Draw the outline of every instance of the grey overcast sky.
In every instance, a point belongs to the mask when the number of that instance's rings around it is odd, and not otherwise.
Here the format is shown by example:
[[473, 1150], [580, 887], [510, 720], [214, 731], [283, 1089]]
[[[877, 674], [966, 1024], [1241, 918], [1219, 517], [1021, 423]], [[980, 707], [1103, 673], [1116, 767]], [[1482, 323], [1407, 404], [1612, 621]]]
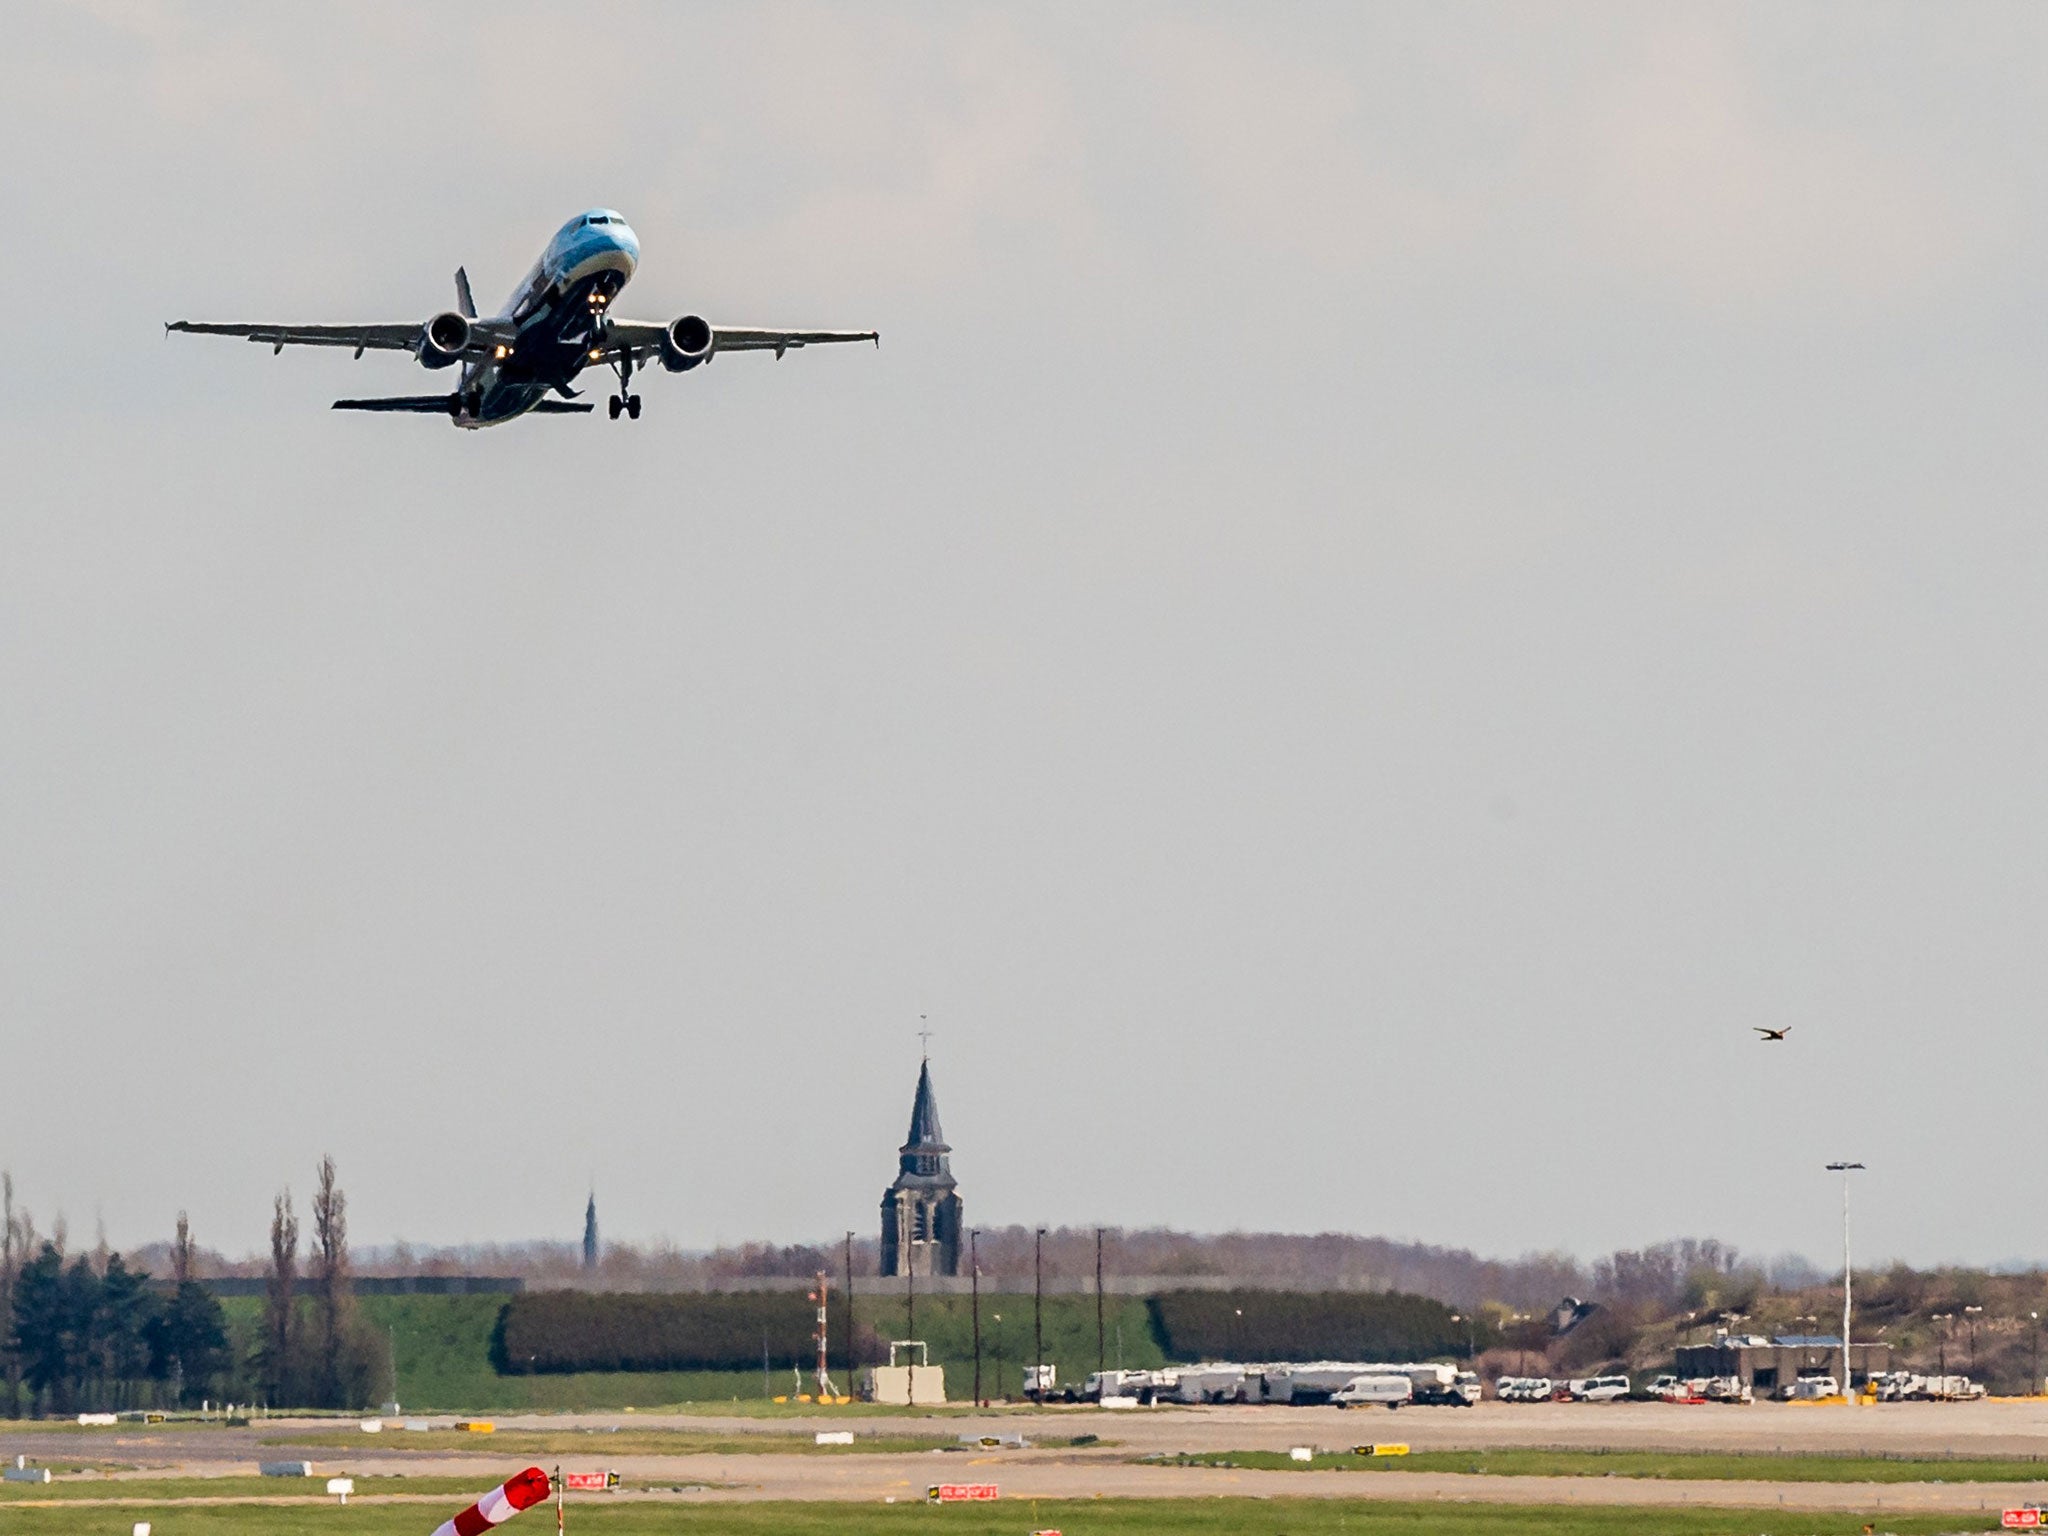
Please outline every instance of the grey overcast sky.
[[[203, 1241], [257, 1247], [273, 1190], [337, 1156], [359, 1242], [573, 1237], [592, 1177], [609, 1234], [698, 1244], [869, 1231], [907, 1120], [922, 1012], [970, 1219], [1355, 1230], [1513, 1252], [1715, 1234], [1755, 1251], [1835, 1252], [1834, 1156], [1862, 1158], [1862, 1246], [1917, 1261], [2048, 1257], [2038, 1230], [2048, 945], [2043, 487], [2048, 485], [2048, 11], [2019, 5], [281, 6], [95, 2], [0, 9], [0, 286], [10, 296], [0, 397], [0, 1154], [38, 1217], [135, 1245], [188, 1208]], [[624, 313], [881, 329], [884, 343], [648, 378], [642, 422], [542, 418], [475, 435], [423, 419], [335, 416], [331, 398], [438, 386], [406, 362], [161, 335], [166, 318], [414, 320], [449, 305], [458, 262], [494, 305], [570, 213], [623, 209], [644, 245]]]

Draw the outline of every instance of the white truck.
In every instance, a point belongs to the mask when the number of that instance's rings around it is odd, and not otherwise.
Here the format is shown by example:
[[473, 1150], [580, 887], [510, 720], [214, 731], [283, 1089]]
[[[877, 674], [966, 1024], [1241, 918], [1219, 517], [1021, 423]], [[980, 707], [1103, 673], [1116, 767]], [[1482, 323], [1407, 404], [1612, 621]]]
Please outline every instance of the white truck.
[[1143, 1371], [1109, 1370], [1090, 1374], [1085, 1380], [1082, 1395], [1085, 1400], [1099, 1402], [1105, 1398], [1121, 1399], [1125, 1398], [1136, 1399], [1140, 1387], [1149, 1387], [1151, 1373]]
[[1458, 1370], [1455, 1366], [1436, 1363], [1409, 1363], [1375, 1368], [1389, 1372], [1408, 1375], [1414, 1387], [1414, 1401], [1419, 1404], [1471, 1406], [1483, 1397], [1483, 1387], [1476, 1373]]
[[1359, 1374], [1331, 1395], [1331, 1401], [1340, 1409], [1370, 1406], [1384, 1406], [1392, 1411], [1414, 1399], [1414, 1383], [1407, 1374]]
[[1181, 1368], [1173, 1395], [1179, 1401], [1185, 1403], [1223, 1403], [1243, 1400], [1246, 1395], [1247, 1369], [1239, 1364], [1206, 1363]]
[[1264, 1372], [1264, 1394], [1268, 1401], [1287, 1403], [1312, 1403], [1328, 1401], [1352, 1380], [1363, 1374], [1382, 1374], [1382, 1369], [1367, 1362], [1316, 1362], [1305, 1364], [1274, 1366]]

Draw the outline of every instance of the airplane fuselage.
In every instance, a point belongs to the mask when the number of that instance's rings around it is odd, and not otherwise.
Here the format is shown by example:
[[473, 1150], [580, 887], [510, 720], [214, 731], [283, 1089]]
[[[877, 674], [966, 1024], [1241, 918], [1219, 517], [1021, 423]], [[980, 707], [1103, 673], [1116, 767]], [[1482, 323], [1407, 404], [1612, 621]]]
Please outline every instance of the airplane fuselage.
[[482, 360], [464, 364], [454, 419], [458, 426], [477, 428], [511, 420], [530, 410], [552, 390], [565, 389], [591, 360], [593, 345], [601, 335], [609, 307], [637, 269], [639, 240], [620, 214], [594, 208], [563, 225], [497, 317], [512, 322], [517, 339]]

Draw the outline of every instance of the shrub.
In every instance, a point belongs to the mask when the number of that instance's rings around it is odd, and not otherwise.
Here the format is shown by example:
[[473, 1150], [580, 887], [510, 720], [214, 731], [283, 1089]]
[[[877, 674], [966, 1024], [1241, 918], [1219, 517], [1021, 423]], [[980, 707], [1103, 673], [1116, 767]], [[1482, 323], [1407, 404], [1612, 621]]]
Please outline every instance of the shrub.
[[1227, 1358], [1281, 1362], [1327, 1359], [1413, 1359], [1465, 1354], [1473, 1342], [1484, 1348], [1495, 1336], [1490, 1326], [1452, 1321], [1452, 1309], [1430, 1298], [1395, 1292], [1366, 1293], [1350, 1292], [1297, 1293], [1257, 1291], [1174, 1291], [1151, 1297], [1147, 1303], [1160, 1344], [1169, 1358], [1186, 1361]]
[[515, 1295], [505, 1307], [493, 1339], [493, 1363], [501, 1373], [737, 1369], [760, 1364], [764, 1348], [778, 1361], [805, 1357], [813, 1352], [814, 1308], [799, 1292], [626, 1294], [547, 1291]]

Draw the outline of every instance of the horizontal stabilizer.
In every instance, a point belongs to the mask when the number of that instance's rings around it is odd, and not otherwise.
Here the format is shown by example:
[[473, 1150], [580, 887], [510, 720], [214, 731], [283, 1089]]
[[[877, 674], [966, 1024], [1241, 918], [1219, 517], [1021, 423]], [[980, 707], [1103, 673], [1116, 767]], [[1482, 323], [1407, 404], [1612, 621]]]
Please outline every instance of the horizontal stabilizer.
[[450, 395], [335, 400], [332, 409], [380, 412], [396, 412], [453, 415], [455, 398]]

